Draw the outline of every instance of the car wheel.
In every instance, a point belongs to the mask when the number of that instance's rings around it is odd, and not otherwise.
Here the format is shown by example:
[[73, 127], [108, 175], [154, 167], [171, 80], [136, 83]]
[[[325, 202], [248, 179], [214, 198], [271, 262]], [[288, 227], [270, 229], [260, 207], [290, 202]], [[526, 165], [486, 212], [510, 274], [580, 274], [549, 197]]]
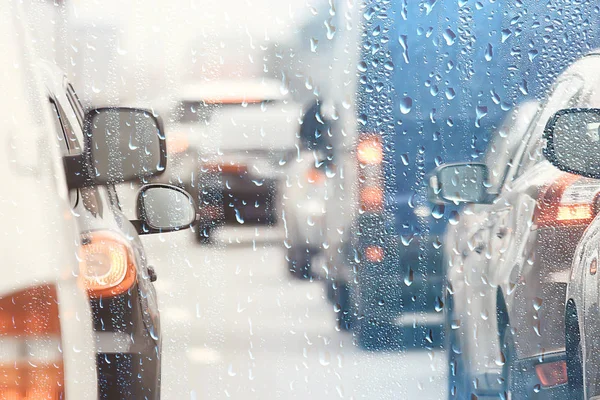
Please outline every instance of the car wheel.
[[286, 257], [288, 266], [288, 270], [293, 277], [298, 279], [305, 280], [311, 279], [312, 276], [311, 271], [312, 256], [309, 250], [304, 248], [299, 249], [292, 245], [292, 248], [288, 249]]
[[569, 398], [574, 400], [583, 399], [583, 361], [581, 339], [579, 328], [577, 312], [576, 307], [573, 301], [569, 300], [567, 304], [565, 315], [565, 336], [566, 350], [567, 372], [568, 380]]

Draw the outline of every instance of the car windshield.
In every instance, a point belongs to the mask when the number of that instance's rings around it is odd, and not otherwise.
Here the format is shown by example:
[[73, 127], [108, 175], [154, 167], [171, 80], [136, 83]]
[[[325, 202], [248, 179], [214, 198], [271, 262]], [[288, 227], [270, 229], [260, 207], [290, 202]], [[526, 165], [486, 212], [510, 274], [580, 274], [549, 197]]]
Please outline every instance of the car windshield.
[[579, 0], [173, 0], [20, 0], [0, 5], [0, 74], [5, 190], [0, 196], [0, 215], [7, 217], [3, 249], [7, 259], [0, 288], [0, 399], [391, 399], [455, 400], [478, 399], [600, 399], [600, 273], [600, 2]]

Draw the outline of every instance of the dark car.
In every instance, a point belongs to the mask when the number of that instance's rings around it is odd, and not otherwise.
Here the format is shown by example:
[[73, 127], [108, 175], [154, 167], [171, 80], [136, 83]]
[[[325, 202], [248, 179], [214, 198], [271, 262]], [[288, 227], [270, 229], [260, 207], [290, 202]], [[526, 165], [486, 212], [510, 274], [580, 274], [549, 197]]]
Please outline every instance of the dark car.
[[[566, 369], [569, 385], [568, 399], [597, 399], [600, 395], [600, 341], [598, 336], [599, 328], [598, 316], [600, 312], [600, 283], [598, 279], [598, 267], [600, 236], [600, 217], [596, 217], [584, 234], [575, 253], [568, 285], [565, 311]], [[600, 109], [579, 108], [561, 110], [548, 122], [545, 133], [547, 143], [544, 154], [555, 166], [564, 171], [584, 176], [600, 179]], [[599, 57], [594, 64], [589, 63], [591, 79], [585, 82], [592, 88], [597, 88], [600, 83], [596, 74], [591, 73], [596, 69]], [[589, 105], [599, 107], [600, 103], [598, 92], [594, 91], [591, 95], [594, 99]], [[600, 196], [597, 196], [594, 205], [598, 207]]]
[[600, 192], [600, 181], [560, 171], [543, 158], [542, 151], [544, 144], [543, 133], [547, 122], [558, 110], [571, 107], [589, 107], [599, 103], [594, 91], [599, 82], [596, 70], [600, 54], [591, 53], [576, 62], [560, 75], [532, 125], [524, 136], [514, 163], [510, 164], [502, 185], [496, 193], [489, 190], [487, 166], [474, 163], [443, 165], [436, 170], [436, 190], [450, 203], [464, 202], [489, 205], [485, 216], [472, 236], [465, 238], [471, 245], [461, 256], [459, 271], [465, 284], [447, 288], [451, 292], [468, 289], [470, 301], [465, 310], [453, 320], [455, 340], [452, 350], [456, 353], [452, 368], [456, 384], [450, 394], [456, 398], [509, 393], [515, 398], [566, 398], [565, 326], [564, 313], [566, 292], [576, 247], [584, 232], [598, 212], [597, 203]]
[[147, 110], [120, 108], [104, 108], [85, 112], [75, 92], [61, 71], [46, 63], [41, 65], [46, 89], [46, 101], [50, 107], [55, 126], [56, 139], [63, 153], [71, 204], [81, 235], [80, 261], [82, 278], [87, 289], [93, 312], [97, 354], [99, 397], [105, 399], [160, 398], [161, 344], [159, 311], [153, 283], [157, 276], [149, 263], [139, 235], [188, 228], [195, 219], [195, 213], [190, 196], [181, 189], [159, 184], [143, 186], [138, 196], [138, 219], [130, 221], [122, 212], [114, 184], [125, 181], [144, 179], [165, 170], [166, 155], [161, 122]]

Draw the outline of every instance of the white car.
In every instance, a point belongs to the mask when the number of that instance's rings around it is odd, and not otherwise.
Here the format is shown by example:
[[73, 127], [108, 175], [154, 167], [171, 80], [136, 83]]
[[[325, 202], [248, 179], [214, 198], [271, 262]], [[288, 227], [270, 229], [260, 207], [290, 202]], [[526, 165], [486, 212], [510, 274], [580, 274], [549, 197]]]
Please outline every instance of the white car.
[[[479, 286], [466, 284], [464, 275], [462, 259], [472, 250], [473, 244], [470, 240], [485, 222], [488, 217], [491, 206], [487, 204], [467, 204], [461, 211], [455, 225], [449, 224], [443, 242], [446, 279], [444, 296], [447, 339], [449, 378], [449, 391], [454, 392], [462, 376], [456, 367], [461, 354], [460, 362], [466, 365], [477, 365], [477, 359], [469, 359], [458, 350], [470, 344], [476, 346], [463, 332], [472, 332], [476, 330], [476, 319], [460, 317], [470, 315], [471, 299], [476, 298], [479, 292]], [[498, 191], [505, 179], [508, 171], [507, 165], [515, 162], [515, 158], [523, 137], [538, 112], [539, 102], [531, 101], [522, 104], [514, 109], [505, 119], [501, 127], [492, 134], [484, 160], [490, 171], [490, 191]], [[463, 352], [470, 354], [474, 358], [478, 356], [477, 352]], [[433, 192], [431, 202], [438, 203]], [[480, 274], [480, 271], [473, 271], [473, 274]]]
[[170, 157], [168, 170], [162, 180], [182, 187], [192, 194], [197, 201], [201, 220], [198, 227], [198, 239], [205, 242], [213, 228], [223, 223], [246, 224], [252, 223], [267, 224], [275, 223], [277, 219], [276, 205], [278, 197], [277, 191], [285, 175], [286, 164], [294, 156], [301, 108], [291, 100], [279, 81], [269, 80], [244, 80], [240, 79], [189, 83], [182, 85], [168, 107], [156, 107], [164, 119]]
[[3, 164], [3, 177], [0, 192], [0, 219], [3, 224], [2, 246], [3, 264], [0, 285], [0, 383], [2, 398], [19, 399], [97, 399], [96, 357], [93, 336], [93, 324], [87, 295], [79, 278], [78, 244], [79, 236], [74, 217], [71, 211], [62, 161], [47, 106], [43, 105], [40, 80], [32, 66], [36, 64], [35, 58], [26, 46], [30, 41], [22, 24], [22, 13], [15, 3], [0, 10], [0, 49], [3, 55], [0, 65], [0, 85], [2, 92], [0, 123], [0, 136], [4, 145], [0, 147], [0, 158]]

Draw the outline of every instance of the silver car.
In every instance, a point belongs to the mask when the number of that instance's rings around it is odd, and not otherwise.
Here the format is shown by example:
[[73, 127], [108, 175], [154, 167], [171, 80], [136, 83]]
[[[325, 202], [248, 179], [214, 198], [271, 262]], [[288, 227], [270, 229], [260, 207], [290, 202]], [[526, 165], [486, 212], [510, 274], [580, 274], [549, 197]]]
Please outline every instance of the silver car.
[[[547, 121], [560, 109], [600, 105], [595, 89], [598, 84], [597, 66], [600, 53], [592, 52], [574, 63], [558, 77], [550, 93], [520, 144], [514, 163], [509, 164], [507, 175], [497, 193], [488, 188], [489, 172], [485, 164], [471, 163], [440, 166], [436, 171], [437, 189], [440, 195], [448, 201], [489, 205], [474, 234], [466, 238], [467, 250], [455, 258], [456, 273], [448, 290], [451, 295], [468, 290], [464, 298], [469, 300], [461, 313], [454, 313], [452, 320], [452, 333], [455, 337], [453, 372], [457, 375], [450, 393], [451, 398], [459, 398], [510, 393], [513, 398], [564, 398], [567, 380], [565, 354], [564, 313], [566, 291], [576, 246], [597, 212], [596, 201], [600, 192], [600, 181], [562, 172], [545, 160], [542, 154], [544, 146], [543, 134]], [[449, 304], [459, 304], [450, 298]]]

